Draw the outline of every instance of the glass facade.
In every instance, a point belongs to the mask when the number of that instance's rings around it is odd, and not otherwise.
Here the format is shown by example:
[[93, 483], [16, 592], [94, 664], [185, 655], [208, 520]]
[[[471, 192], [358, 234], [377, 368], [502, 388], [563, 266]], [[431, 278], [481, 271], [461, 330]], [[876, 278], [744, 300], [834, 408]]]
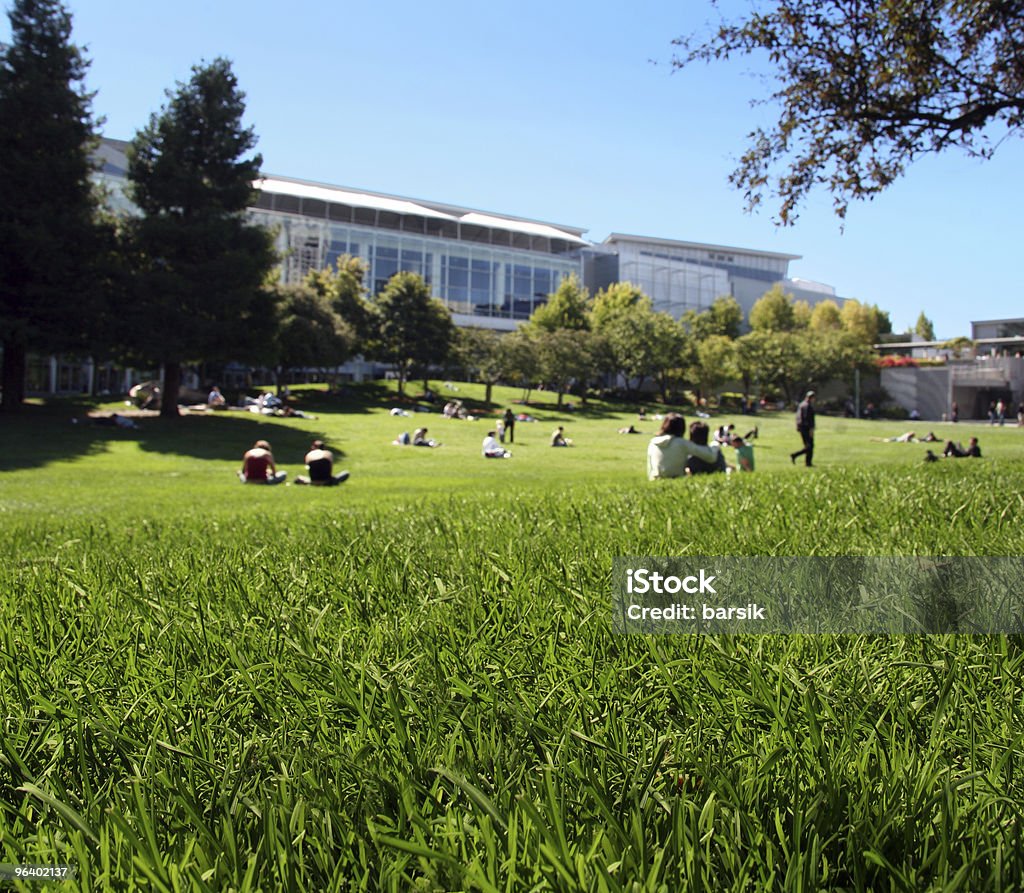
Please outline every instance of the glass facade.
[[277, 248], [283, 259], [283, 277], [286, 282], [299, 282], [310, 271], [333, 265], [343, 253], [362, 258], [368, 266], [367, 286], [373, 294], [380, 292], [394, 273], [405, 270], [421, 275], [435, 295], [455, 314], [523, 321], [556, 290], [563, 279], [573, 273], [582, 276], [582, 262], [578, 251], [557, 255], [506, 247], [330, 221], [257, 208], [250, 211], [251, 219], [277, 232]]

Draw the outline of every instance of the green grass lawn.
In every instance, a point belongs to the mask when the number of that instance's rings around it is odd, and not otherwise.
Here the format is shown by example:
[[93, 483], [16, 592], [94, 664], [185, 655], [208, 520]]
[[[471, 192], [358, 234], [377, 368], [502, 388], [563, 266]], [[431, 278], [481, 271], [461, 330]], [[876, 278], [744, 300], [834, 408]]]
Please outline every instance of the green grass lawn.
[[[478, 452], [489, 422], [446, 421], [438, 413], [392, 418], [393, 393], [370, 386], [345, 399], [304, 391], [298, 403], [318, 419], [264, 419], [240, 413], [142, 420], [136, 432], [70, 424], [86, 407], [61, 403], [30, 407], [24, 418], [0, 425], [0, 862], [71, 863], [79, 872], [63, 889], [349, 890], [1018, 889], [1022, 878], [1022, 644], [1015, 636], [850, 637], [621, 637], [611, 633], [609, 574], [615, 555], [1024, 555], [1024, 429], [821, 419], [815, 470], [793, 467], [787, 456], [800, 445], [790, 414], [757, 416], [756, 473], [647, 483], [646, 444], [658, 423], [599, 404], [566, 412], [547, 405], [525, 408], [541, 421], [517, 424], [511, 461], [485, 461]], [[234, 476], [246, 447], [265, 437], [292, 479], [313, 436], [328, 440], [353, 478], [341, 488], [243, 487]], [[925, 446], [871, 442], [909, 429], [980, 439], [985, 459], [923, 463]], [[390, 445], [396, 434], [422, 426], [445, 445], [435, 451]], [[546, 446], [555, 424], [564, 424], [573, 449]], [[479, 401], [483, 389], [461, 384], [458, 397]], [[521, 393], [497, 389], [502, 409]], [[616, 434], [632, 421], [645, 436]]]

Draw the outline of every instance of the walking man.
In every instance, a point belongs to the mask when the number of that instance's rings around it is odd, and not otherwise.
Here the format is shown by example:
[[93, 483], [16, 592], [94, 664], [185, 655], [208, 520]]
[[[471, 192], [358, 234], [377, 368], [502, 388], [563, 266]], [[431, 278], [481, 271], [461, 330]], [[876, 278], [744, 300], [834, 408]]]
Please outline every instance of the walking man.
[[791, 461], [794, 465], [797, 457], [804, 454], [806, 467], [812, 467], [814, 443], [815, 415], [814, 402], [816, 393], [812, 390], [807, 392], [803, 401], [799, 404], [796, 415], [796, 428], [802, 439], [804, 445], [802, 449], [791, 454]]

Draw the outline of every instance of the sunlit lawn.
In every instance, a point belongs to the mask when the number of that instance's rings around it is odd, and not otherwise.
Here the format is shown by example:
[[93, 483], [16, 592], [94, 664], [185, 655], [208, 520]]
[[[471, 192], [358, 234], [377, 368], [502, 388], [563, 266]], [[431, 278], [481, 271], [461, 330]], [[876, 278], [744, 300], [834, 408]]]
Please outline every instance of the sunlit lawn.
[[[1014, 637], [622, 637], [611, 634], [609, 572], [614, 555], [1024, 554], [1024, 429], [821, 419], [815, 470], [792, 466], [787, 455], [800, 444], [790, 414], [724, 417], [743, 431], [757, 424], [757, 472], [651, 484], [644, 477], [646, 445], [658, 422], [610, 407], [520, 407], [541, 421], [517, 424], [512, 460], [487, 461], [478, 452], [489, 422], [447, 421], [438, 413], [392, 418], [393, 395], [368, 388], [346, 402], [307, 392], [299, 400], [318, 420], [263, 419], [243, 413], [142, 420], [137, 432], [70, 424], [85, 408], [47, 404], [0, 426], [0, 862], [75, 863], [79, 877], [62, 889], [350, 890], [1015, 889], [1024, 873], [1021, 848], [1023, 651]], [[292, 479], [313, 436], [328, 440], [353, 478], [341, 488], [246, 487], [234, 477], [245, 448], [264, 437]], [[925, 446], [871, 442], [910, 429], [981, 439], [985, 459], [923, 463]], [[392, 446], [396, 434], [422, 426], [445, 445], [434, 450]], [[576, 442], [570, 450], [546, 446], [556, 423]], [[482, 389], [461, 384], [457, 396], [479, 398]], [[500, 390], [497, 411], [522, 394]], [[632, 421], [643, 436], [615, 433]]]

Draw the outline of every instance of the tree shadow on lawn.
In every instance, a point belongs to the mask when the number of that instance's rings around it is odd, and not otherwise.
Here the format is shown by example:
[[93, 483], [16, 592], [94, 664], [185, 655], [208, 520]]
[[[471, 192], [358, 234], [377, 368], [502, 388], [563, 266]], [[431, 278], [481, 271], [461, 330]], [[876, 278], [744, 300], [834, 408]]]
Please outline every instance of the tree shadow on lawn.
[[139, 420], [140, 430], [125, 432], [132, 435], [143, 451], [186, 456], [203, 460], [236, 462], [240, 467], [243, 454], [258, 440], [267, 440], [270, 444], [277, 463], [293, 464], [304, 457], [314, 439], [322, 439], [338, 459], [345, 453], [330, 442], [326, 434], [292, 427], [283, 419], [244, 413], [218, 414], [209, 413], [183, 416], [175, 421], [158, 418]]
[[39, 467], [55, 462], [95, 455], [105, 451], [107, 442], [114, 440], [131, 440], [137, 432], [110, 427], [95, 426], [88, 421], [86, 414], [94, 409], [94, 401], [84, 398], [63, 398], [43, 403], [26, 402], [18, 414], [0, 416], [0, 471]]
[[322, 413], [369, 414], [384, 408], [399, 406], [410, 409], [410, 404], [423, 403], [411, 396], [412, 390], [403, 397], [399, 397], [393, 389], [376, 382], [367, 382], [356, 384], [345, 384], [335, 391], [328, 392], [321, 386], [311, 387], [297, 386], [291, 390], [291, 394], [288, 400], [289, 405], [304, 412], [316, 415]]
[[87, 399], [61, 399], [41, 405], [27, 404], [19, 415], [0, 417], [0, 471], [39, 468], [52, 463], [72, 461], [104, 453], [112, 442], [136, 442], [143, 451], [241, 464], [243, 453], [261, 438], [271, 443], [277, 462], [291, 464], [302, 460], [314, 439], [323, 439], [339, 460], [346, 454], [331, 443], [324, 433], [291, 427], [286, 420], [241, 413], [184, 415], [177, 419], [137, 418], [138, 429], [126, 429], [94, 423], [86, 414], [95, 409], [95, 403]]

